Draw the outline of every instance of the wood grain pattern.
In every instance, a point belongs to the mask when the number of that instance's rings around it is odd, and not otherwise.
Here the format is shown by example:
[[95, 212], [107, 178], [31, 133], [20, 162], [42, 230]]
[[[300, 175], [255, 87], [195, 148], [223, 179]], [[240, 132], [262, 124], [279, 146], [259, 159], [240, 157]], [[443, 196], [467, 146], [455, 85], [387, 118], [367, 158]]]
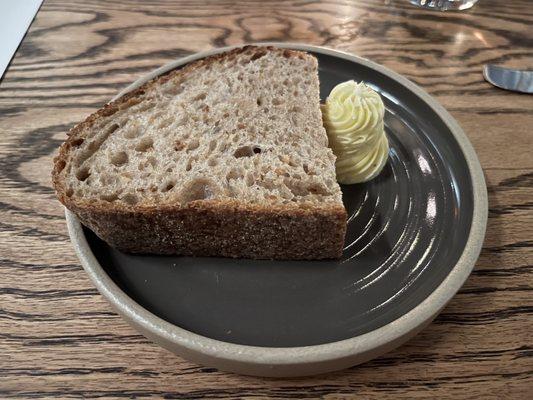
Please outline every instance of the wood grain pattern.
[[[533, 66], [533, 9], [529, 0], [502, 1], [482, 0], [470, 12], [442, 14], [413, 8], [405, 1], [243, 1], [181, 1], [161, 0], [153, 2], [46, 0], [0, 85], [0, 398], [58, 398], [75, 397], [262, 398], [429, 398], [524, 399], [533, 392], [533, 131], [533, 97], [499, 90], [483, 81], [481, 66], [488, 62], [523, 68]], [[404, 346], [376, 360], [348, 370], [312, 378], [284, 380], [252, 378], [223, 373], [186, 362], [156, 346], [127, 326], [101, 297], [82, 270], [68, 239], [62, 208], [53, 195], [50, 180], [51, 160], [67, 129], [110, 99], [118, 90], [150, 70], [176, 58], [213, 47], [267, 40], [301, 42], [323, 45], [364, 56], [406, 75], [438, 99], [463, 126], [479, 155], [488, 183], [490, 212], [487, 235], [479, 262], [467, 283], [434, 323]]]

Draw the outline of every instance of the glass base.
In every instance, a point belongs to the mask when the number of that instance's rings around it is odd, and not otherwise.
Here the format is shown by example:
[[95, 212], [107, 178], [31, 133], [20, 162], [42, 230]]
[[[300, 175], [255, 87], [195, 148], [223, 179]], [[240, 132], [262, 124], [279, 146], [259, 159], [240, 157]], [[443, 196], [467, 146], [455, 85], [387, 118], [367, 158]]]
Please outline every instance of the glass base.
[[417, 6], [429, 9], [437, 10], [441, 11], [454, 10], [463, 10], [471, 8], [479, 0], [410, 0], [410, 3]]

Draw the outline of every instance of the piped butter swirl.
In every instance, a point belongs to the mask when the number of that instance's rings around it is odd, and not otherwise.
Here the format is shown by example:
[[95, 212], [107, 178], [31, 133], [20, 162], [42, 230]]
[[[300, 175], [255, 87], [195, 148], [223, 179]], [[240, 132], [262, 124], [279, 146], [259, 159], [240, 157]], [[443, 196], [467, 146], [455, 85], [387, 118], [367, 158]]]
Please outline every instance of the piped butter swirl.
[[364, 182], [372, 179], [378, 175], [386, 164], [388, 158], [389, 144], [385, 133], [383, 120], [385, 108], [380, 95], [362, 82], [360, 83], [350, 80], [337, 85], [331, 92], [322, 108], [323, 119], [329, 140], [329, 144], [337, 158], [336, 163], [337, 182], [344, 184], [350, 184]]

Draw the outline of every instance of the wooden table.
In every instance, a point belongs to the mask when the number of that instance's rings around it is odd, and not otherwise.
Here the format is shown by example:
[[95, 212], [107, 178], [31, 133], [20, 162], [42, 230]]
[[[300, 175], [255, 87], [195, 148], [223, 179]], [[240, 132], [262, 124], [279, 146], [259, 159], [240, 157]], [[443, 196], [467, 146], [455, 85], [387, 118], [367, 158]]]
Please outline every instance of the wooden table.
[[[482, 65], [489, 62], [517, 67], [533, 67], [533, 11], [531, 1], [480, 0], [475, 9], [462, 13], [436, 13], [411, 7], [407, 1], [286, 1], [204, 2], [160, 0], [149, 6], [143, 2], [46, 0], [0, 85], [0, 398], [35, 397], [85, 397], [256, 398], [382, 398], [389, 395], [401, 398], [427, 398], [524, 399], [533, 392], [533, 97], [495, 89], [482, 79]], [[270, 40], [301, 42], [328, 46], [369, 58], [407, 76], [437, 98], [463, 126], [478, 153], [487, 178], [490, 208], [488, 228], [483, 251], [471, 278], [435, 322], [407, 344], [385, 356], [349, 370], [312, 378], [284, 380], [264, 379], [227, 374], [184, 361], [146, 340], [115, 314], [84, 273], [68, 239], [62, 208], [51, 190], [50, 169], [54, 153], [70, 127], [110, 99], [121, 88], [143, 74], [173, 59], [218, 46]]]

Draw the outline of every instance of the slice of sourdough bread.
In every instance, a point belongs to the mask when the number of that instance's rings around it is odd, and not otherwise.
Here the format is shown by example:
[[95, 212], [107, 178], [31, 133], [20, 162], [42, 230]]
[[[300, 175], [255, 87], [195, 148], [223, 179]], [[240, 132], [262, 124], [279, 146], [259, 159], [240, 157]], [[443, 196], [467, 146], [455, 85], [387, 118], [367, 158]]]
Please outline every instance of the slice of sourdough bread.
[[104, 107], [73, 128], [55, 160], [53, 182], [60, 201], [103, 240], [125, 252], [277, 259], [312, 259], [335, 258], [341, 255], [346, 227], [346, 215], [335, 173], [335, 158], [328, 146], [319, 106], [319, 87], [316, 58], [306, 53], [276, 48], [248, 46], [203, 59], [159, 77]]

